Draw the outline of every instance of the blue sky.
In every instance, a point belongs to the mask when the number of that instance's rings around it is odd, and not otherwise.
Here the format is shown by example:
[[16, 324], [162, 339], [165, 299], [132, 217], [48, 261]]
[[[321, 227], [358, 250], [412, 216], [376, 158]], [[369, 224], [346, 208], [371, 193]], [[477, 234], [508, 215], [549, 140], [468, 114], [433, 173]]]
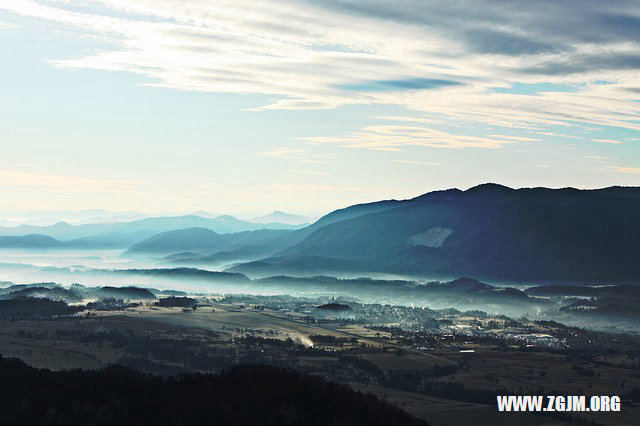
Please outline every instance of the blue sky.
[[320, 5], [305, 1], [176, 1], [168, 0], [40, 1], [0, 0], [0, 164], [1, 210], [101, 208], [153, 212], [206, 210], [223, 213], [260, 213], [277, 209], [314, 215], [359, 202], [415, 196], [432, 190], [455, 187], [465, 188], [488, 181], [514, 186], [591, 187], [640, 184], [640, 11], [632, 2], [430, 2], [326, 1]]

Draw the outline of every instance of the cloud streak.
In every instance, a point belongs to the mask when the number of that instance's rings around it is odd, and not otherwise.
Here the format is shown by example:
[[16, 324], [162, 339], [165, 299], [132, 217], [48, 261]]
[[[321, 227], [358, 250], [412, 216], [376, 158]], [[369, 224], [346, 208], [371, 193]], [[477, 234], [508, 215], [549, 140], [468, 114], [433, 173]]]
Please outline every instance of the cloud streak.
[[617, 166], [616, 166], [613, 166], [608, 169], [610, 170], [619, 173], [625, 174], [640, 175], [640, 167]]
[[468, 148], [496, 149], [523, 139], [532, 140], [528, 138], [516, 137], [512, 139], [503, 135], [494, 135], [494, 137], [486, 137], [446, 132], [422, 125], [390, 124], [382, 124], [364, 127], [347, 135], [310, 137], [300, 138], [300, 140], [313, 144], [335, 145], [343, 148], [360, 149], [379, 151], [401, 151], [411, 146], [437, 148], [451, 148], [455, 149]]
[[606, 139], [592, 139], [592, 142], [607, 144], [612, 144], [614, 145], [621, 144], [624, 142], [618, 141], [620, 140]]
[[[283, 2], [247, 0], [240, 3], [233, 1], [130, 0], [60, 1], [0, 0], [0, 8], [14, 15], [71, 28], [104, 41], [108, 47], [68, 59], [48, 58], [53, 66], [61, 68], [124, 71], [145, 76], [149, 85], [185, 90], [233, 93], [256, 93], [269, 95], [272, 100], [256, 109], [311, 109], [336, 108], [345, 105], [397, 105], [425, 115], [425, 120], [473, 122], [525, 131], [583, 123], [640, 131], [640, 103], [635, 102], [640, 81], [640, 7], [632, 2], [586, 0], [581, 3], [515, 0], [510, 2], [472, 1], [437, 2], [329, 0], [321, 3], [302, 0]], [[458, 148], [496, 148], [510, 142], [518, 142], [517, 138], [453, 135], [424, 126], [396, 126], [393, 119], [387, 125], [366, 127], [347, 136], [307, 138], [307, 142], [332, 143], [346, 147], [396, 151], [406, 145]], [[546, 91], [535, 96], [508, 92], [515, 83], [527, 85], [544, 84], [577, 87], [572, 91]]]
[[277, 148], [272, 148], [259, 154], [259, 156], [266, 157], [294, 160], [301, 163], [320, 164], [326, 164], [330, 160], [337, 157], [338, 155], [334, 153], [328, 153], [310, 152], [306, 150], [295, 148], [275, 147]]
[[397, 159], [392, 161], [404, 164], [419, 165], [434, 166], [438, 166], [442, 165], [442, 163], [429, 161], [417, 160], [407, 160]]

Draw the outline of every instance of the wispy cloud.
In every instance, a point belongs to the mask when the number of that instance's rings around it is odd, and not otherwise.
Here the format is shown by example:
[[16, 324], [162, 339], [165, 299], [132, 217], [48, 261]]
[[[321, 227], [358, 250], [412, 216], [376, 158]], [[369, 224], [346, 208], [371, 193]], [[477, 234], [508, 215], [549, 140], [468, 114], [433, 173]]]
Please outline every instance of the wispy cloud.
[[443, 124], [444, 123], [442, 119], [438, 119], [430, 117], [421, 117], [399, 116], [373, 116], [372, 119], [393, 121], [402, 122], [425, 123], [433, 125]]
[[409, 160], [397, 159], [392, 161], [404, 164], [422, 165], [433, 166], [438, 166], [442, 165], [442, 163], [429, 161], [417, 160]]
[[300, 174], [315, 175], [328, 175], [328, 173], [320, 171], [312, 170], [311, 170], [290, 169], [288, 171], [292, 173]]
[[275, 183], [260, 186], [256, 188], [257, 190], [275, 192], [288, 192], [292, 193], [301, 192], [326, 192], [334, 194], [353, 193], [366, 193], [370, 188], [362, 186], [333, 185], [323, 184], [313, 184], [291, 183]]
[[[637, 3], [620, 1], [579, 3], [551, 2], [540, 8], [538, 3], [521, 0], [497, 3], [483, 0], [462, 2], [371, 1], [345, 0], [278, 2], [266, 0], [184, 2], [180, 1], [140, 0], [56, 1], [0, 0], [0, 7], [11, 14], [67, 26], [104, 40], [110, 47], [64, 59], [49, 58], [52, 65], [62, 68], [83, 68], [129, 72], [146, 76], [150, 85], [197, 91], [268, 94], [272, 100], [261, 109], [315, 109], [357, 104], [398, 105], [443, 120], [469, 121], [522, 130], [543, 130], [548, 126], [570, 126], [577, 122], [640, 130], [637, 119], [640, 108], [634, 88], [640, 87], [640, 17]], [[511, 87], [514, 83], [572, 85], [576, 90], [538, 93], [534, 95], [493, 91], [495, 87]], [[376, 149], [396, 149], [384, 143]], [[473, 146], [492, 143], [476, 141]]]
[[539, 139], [530, 137], [519, 136], [515, 135], [505, 135], [495, 134], [491, 134], [487, 137], [501, 139], [510, 141], [525, 142], [532, 142], [539, 141]]
[[317, 144], [330, 144], [345, 148], [362, 149], [386, 151], [400, 151], [410, 146], [417, 146], [437, 148], [483, 148], [494, 149], [515, 142], [501, 138], [491, 138], [469, 135], [451, 133], [424, 126], [394, 125], [382, 124], [384, 125], [367, 126], [350, 134], [338, 136], [323, 136], [299, 138], [305, 142]]
[[605, 156], [591, 155], [586, 155], [582, 157], [584, 158], [591, 161], [600, 162], [605, 162], [610, 160], [610, 158]]
[[259, 154], [261, 156], [268, 157], [272, 157], [295, 160], [300, 163], [315, 164], [326, 164], [331, 159], [337, 157], [337, 154], [333, 153], [329, 153], [309, 152], [311, 151], [295, 148], [288, 148], [279, 147], [270, 149]]
[[622, 144], [623, 142], [618, 140], [608, 139], [592, 139], [592, 142], [607, 144]]
[[429, 90], [462, 85], [462, 83], [452, 80], [420, 78], [408, 78], [396, 80], [377, 80], [361, 82], [349, 84], [342, 84], [337, 87], [348, 91], [367, 92], [387, 92], [419, 90]]
[[613, 166], [608, 168], [610, 170], [619, 173], [625, 174], [640, 175], [640, 167], [617, 166]]
[[261, 156], [274, 157], [297, 158], [300, 153], [301, 155], [304, 151], [301, 149], [285, 148], [279, 147], [277, 148], [273, 148], [259, 154]]

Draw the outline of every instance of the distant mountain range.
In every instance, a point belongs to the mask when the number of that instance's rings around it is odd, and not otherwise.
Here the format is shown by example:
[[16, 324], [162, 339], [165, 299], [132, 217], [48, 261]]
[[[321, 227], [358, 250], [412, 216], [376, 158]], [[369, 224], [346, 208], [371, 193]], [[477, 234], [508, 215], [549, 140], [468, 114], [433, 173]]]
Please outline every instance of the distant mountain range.
[[202, 229], [181, 230], [158, 235], [131, 248], [130, 252], [164, 253], [166, 262], [181, 264], [212, 264], [249, 258], [256, 260], [238, 264], [228, 270], [258, 277], [285, 274], [303, 276], [345, 272], [366, 274], [371, 272], [440, 278], [452, 278], [462, 275], [488, 280], [557, 282], [570, 283], [640, 283], [640, 211], [640, 188], [615, 187], [597, 190], [531, 188], [517, 190], [494, 184], [485, 184], [463, 191], [457, 189], [433, 192], [408, 200], [389, 200], [353, 206], [330, 213], [311, 225], [297, 230], [218, 235]]
[[[184, 216], [147, 218], [126, 222], [98, 223], [74, 225], [64, 222], [59, 222], [53, 225], [45, 226], [22, 225], [14, 227], [0, 227], [0, 235], [4, 237], [25, 236], [32, 234], [37, 234], [51, 237], [61, 241], [77, 240], [68, 246], [80, 247], [107, 247], [126, 248], [158, 233], [179, 229], [198, 227], [207, 229], [223, 234], [266, 229], [296, 229], [300, 226], [278, 223], [253, 223], [237, 219], [231, 216], [218, 216], [214, 218], [207, 218], [191, 215]], [[37, 241], [31, 237], [20, 240], [5, 240], [5, 247], [11, 247], [10, 242], [15, 242], [16, 247], [28, 248], [33, 239], [35, 244], [31, 248], [39, 248], [43, 242]], [[48, 241], [51, 247], [57, 245], [52, 241]]]
[[61, 241], [49, 236], [41, 234], [29, 234], [22, 236], [0, 236], [0, 248], [38, 249], [69, 248], [86, 248], [89, 243], [77, 241]]
[[[333, 223], [343, 220], [354, 218], [364, 214], [380, 211], [395, 205], [398, 201], [393, 200], [373, 203], [356, 205], [329, 213], [310, 225], [296, 230], [260, 230], [221, 235], [213, 234], [207, 229], [201, 227], [175, 230], [155, 235], [129, 248], [127, 254], [170, 254], [164, 259], [172, 263], [193, 264], [204, 264], [263, 257], [275, 254], [302, 241], [316, 230]], [[319, 268], [316, 272], [321, 273], [323, 269]]]
[[[315, 220], [305, 216], [288, 213], [278, 210], [276, 210], [268, 214], [252, 218], [247, 220], [252, 223], [268, 224], [269, 223], [277, 223], [289, 225], [298, 225], [296, 226], [307, 225], [311, 223]], [[202, 210], [197, 211], [192, 213], [194, 215], [207, 218], [215, 218], [222, 215]]]
[[[368, 274], [377, 273], [444, 279], [468, 276], [484, 280], [577, 284], [593, 283], [640, 284], [640, 187], [613, 187], [595, 190], [531, 188], [514, 189], [494, 184], [483, 184], [465, 191], [455, 189], [431, 192], [409, 200], [389, 200], [351, 206], [330, 213], [308, 226], [273, 223], [256, 224], [227, 216], [208, 218], [193, 215], [173, 217], [147, 218], [130, 222], [77, 225], [61, 223], [46, 227], [23, 226], [0, 229], [0, 247], [39, 248], [70, 247], [82, 248], [103, 247], [129, 247], [127, 254], [162, 257], [165, 262], [183, 265], [240, 262], [227, 270], [258, 278], [277, 275], [309, 276], [330, 273]], [[277, 211], [261, 219], [295, 220], [290, 215]]]
[[287, 236], [291, 231], [286, 230], [268, 229], [241, 232], [230, 234], [220, 234], [206, 228], [197, 227], [164, 232], [153, 236], [129, 248], [127, 254], [174, 254], [173, 260], [184, 258], [202, 261], [201, 257], [206, 258], [208, 254], [225, 252], [231, 254], [237, 251], [238, 255], [237, 259], [246, 258], [245, 253], [252, 252], [267, 255], [277, 250], [281, 250], [287, 246], [284, 242], [288, 241]]
[[225, 242], [225, 238], [220, 234], [206, 228], [198, 227], [168, 231], [155, 235], [141, 242], [134, 245], [127, 250], [130, 252], [161, 253], [172, 253], [189, 250], [192, 251], [206, 251], [208, 252], [218, 250], [224, 246]]
[[253, 223], [282, 223], [292, 225], [299, 225], [308, 224], [314, 221], [312, 219], [304, 216], [291, 214], [277, 210], [267, 215], [256, 217], [249, 220]]
[[289, 233], [293, 245], [270, 257], [236, 266], [230, 269], [253, 276], [265, 276], [279, 274], [316, 274], [320, 271], [361, 271], [451, 277], [463, 275], [492, 280], [571, 282], [626, 282], [640, 285], [640, 187], [615, 187], [593, 190], [531, 188], [517, 190], [494, 184], [484, 184], [465, 191], [455, 189], [433, 192], [405, 201], [386, 201], [355, 206], [331, 213], [309, 227]]
[[135, 220], [145, 218], [144, 213], [132, 211], [124, 212], [115, 212], [102, 209], [87, 209], [85, 210], [38, 210], [18, 212], [12, 211], [0, 211], [0, 226], [14, 227], [23, 224], [38, 226], [48, 226], [62, 221], [74, 224], [111, 222], [122, 222]]

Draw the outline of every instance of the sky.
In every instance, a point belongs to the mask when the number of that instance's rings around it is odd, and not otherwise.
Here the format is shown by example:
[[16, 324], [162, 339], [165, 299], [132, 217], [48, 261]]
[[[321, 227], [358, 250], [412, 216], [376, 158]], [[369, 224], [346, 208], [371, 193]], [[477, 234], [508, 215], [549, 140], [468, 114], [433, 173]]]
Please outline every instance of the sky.
[[640, 185], [640, 3], [625, 1], [494, 1], [472, 1], [254, 0], [0, 0], [0, 210], [49, 210], [103, 208], [116, 211], [181, 212], [200, 210], [223, 213], [256, 214], [277, 210], [316, 215], [356, 203], [413, 197], [434, 190], [495, 182], [514, 187], [532, 186], [594, 188], [616, 185]]

